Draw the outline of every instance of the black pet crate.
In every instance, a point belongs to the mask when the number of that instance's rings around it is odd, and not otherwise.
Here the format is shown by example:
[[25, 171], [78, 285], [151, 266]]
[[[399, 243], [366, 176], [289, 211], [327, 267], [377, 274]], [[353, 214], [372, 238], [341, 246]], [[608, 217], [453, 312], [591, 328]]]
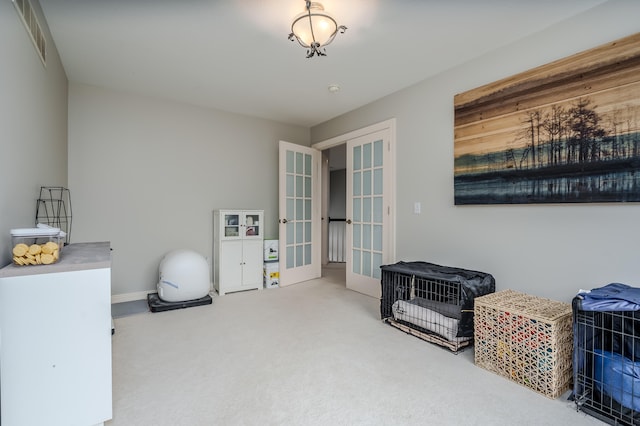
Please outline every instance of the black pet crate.
[[574, 320], [574, 353], [573, 357], [574, 383], [573, 396], [577, 409], [613, 425], [640, 425], [640, 311], [604, 311], [582, 310], [580, 297], [575, 297], [572, 304]]
[[456, 352], [472, 343], [474, 334], [473, 310], [475, 297], [495, 292], [495, 280], [491, 274], [417, 261], [415, 262], [399, 262], [395, 264], [381, 266], [381, 275], [382, 295], [380, 308], [382, 320], [399, 329], [427, 341], [438, 344]]

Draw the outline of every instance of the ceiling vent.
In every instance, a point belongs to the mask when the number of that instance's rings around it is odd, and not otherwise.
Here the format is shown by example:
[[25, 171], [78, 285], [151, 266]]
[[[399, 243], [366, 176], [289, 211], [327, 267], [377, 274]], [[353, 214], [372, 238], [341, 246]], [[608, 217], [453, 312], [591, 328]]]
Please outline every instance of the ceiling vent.
[[42, 61], [43, 65], [46, 65], [46, 40], [44, 34], [36, 16], [36, 14], [29, 0], [12, 0], [13, 3], [21, 18]]

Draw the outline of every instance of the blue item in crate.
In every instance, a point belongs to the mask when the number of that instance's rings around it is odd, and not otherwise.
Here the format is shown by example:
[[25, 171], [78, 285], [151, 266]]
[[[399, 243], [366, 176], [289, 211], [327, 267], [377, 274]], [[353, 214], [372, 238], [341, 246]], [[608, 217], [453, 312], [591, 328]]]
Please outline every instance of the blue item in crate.
[[640, 362], [635, 362], [619, 354], [601, 350], [595, 348], [593, 361], [594, 365], [594, 378], [595, 385], [598, 390], [612, 398], [624, 407], [630, 408], [640, 413]]
[[578, 297], [581, 301], [580, 309], [587, 311], [635, 311], [640, 310], [640, 288], [632, 287], [628, 285], [620, 283], [611, 283], [602, 287], [593, 289], [587, 292], [579, 292]]

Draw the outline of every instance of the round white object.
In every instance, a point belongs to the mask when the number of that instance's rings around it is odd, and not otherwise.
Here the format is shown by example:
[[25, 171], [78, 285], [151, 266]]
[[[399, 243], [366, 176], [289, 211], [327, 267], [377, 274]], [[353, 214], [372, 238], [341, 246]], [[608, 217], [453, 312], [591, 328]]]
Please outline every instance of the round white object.
[[172, 251], [166, 254], [160, 262], [159, 271], [159, 281], [157, 285], [159, 299], [169, 302], [178, 302], [198, 299], [204, 297], [209, 293], [210, 287], [210, 280], [209, 267], [206, 259], [195, 251], [182, 249]]

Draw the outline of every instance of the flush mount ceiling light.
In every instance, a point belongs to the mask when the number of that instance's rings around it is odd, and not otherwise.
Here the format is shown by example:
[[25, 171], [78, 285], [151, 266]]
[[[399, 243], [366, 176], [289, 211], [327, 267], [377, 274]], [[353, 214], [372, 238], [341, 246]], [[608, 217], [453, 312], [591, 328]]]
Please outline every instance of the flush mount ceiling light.
[[299, 44], [307, 49], [307, 58], [311, 58], [315, 55], [320, 56], [326, 56], [325, 47], [332, 42], [338, 32], [343, 33], [346, 31], [347, 27], [343, 25], [338, 26], [336, 20], [326, 13], [321, 3], [317, 2], [305, 1], [306, 5], [306, 10], [295, 18], [291, 26], [291, 32], [288, 38], [292, 41], [296, 40]]

